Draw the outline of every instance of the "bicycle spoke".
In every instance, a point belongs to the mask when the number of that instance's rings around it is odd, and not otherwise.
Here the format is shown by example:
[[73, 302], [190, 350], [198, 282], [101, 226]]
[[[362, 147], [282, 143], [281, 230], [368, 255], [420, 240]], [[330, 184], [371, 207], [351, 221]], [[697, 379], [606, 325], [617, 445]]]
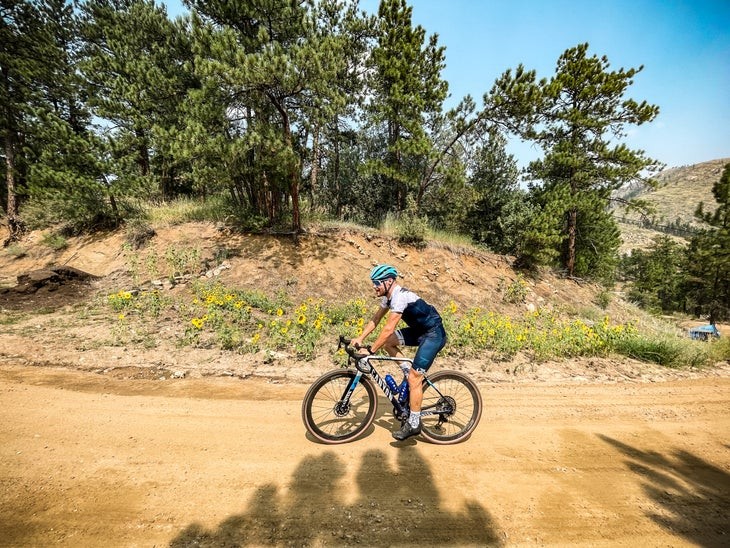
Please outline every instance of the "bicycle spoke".
[[481, 416], [481, 397], [476, 387], [469, 379], [457, 372], [437, 372], [431, 378], [433, 386], [426, 384], [424, 388], [423, 412], [422, 423], [425, 437], [435, 443], [453, 443], [467, 437], [476, 426]]
[[306, 428], [311, 434], [324, 443], [340, 443], [357, 437], [374, 419], [376, 401], [373, 386], [361, 378], [346, 402], [344, 399], [355, 376], [355, 372], [338, 370], [326, 374], [313, 384], [305, 397], [302, 413]]

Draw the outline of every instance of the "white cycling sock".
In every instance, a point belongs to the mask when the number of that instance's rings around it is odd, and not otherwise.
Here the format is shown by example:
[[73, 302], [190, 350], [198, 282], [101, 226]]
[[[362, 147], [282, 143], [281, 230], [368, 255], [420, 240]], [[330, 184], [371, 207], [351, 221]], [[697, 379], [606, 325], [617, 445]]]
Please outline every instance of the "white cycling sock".
[[412, 428], [417, 428], [420, 422], [420, 411], [411, 411], [408, 420], [409, 423]]

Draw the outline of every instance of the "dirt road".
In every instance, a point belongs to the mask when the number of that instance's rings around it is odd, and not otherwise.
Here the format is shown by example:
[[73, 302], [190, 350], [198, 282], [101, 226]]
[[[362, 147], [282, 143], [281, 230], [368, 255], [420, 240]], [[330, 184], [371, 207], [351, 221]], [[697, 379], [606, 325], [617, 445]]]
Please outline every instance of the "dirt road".
[[389, 435], [394, 426], [384, 414], [367, 438], [342, 446], [321, 446], [306, 438], [299, 414], [305, 386], [268, 383], [250, 379], [182, 379], [171, 381], [124, 381], [71, 369], [0, 366], [0, 543], [4, 546], [245, 546], [441, 545], [726, 546], [730, 543], [730, 378], [710, 378], [659, 383], [587, 384], [494, 384], [481, 386], [486, 407], [481, 424], [471, 439], [457, 446], [433, 446], [417, 440], [396, 444]]

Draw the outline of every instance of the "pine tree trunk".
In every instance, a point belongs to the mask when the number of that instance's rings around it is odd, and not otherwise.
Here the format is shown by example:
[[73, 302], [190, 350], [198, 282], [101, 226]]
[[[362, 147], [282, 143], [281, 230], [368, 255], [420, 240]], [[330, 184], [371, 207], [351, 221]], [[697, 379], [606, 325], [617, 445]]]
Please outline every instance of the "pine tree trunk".
[[149, 151], [147, 147], [147, 141], [143, 129], [135, 128], [135, 134], [138, 140], [138, 154], [137, 161], [141, 176], [147, 176], [150, 172], [150, 166]]
[[4, 247], [18, 240], [24, 231], [25, 226], [19, 216], [19, 206], [16, 188], [15, 169], [15, 151], [14, 140], [12, 132], [6, 130], [5, 141], [6, 170], [7, 204], [8, 237], [4, 242]]
[[315, 199], [318, 182], [318, 176], [320, 155], [319, 142], [319, 136], [320, 132], [319, 127], [316, 127], [313, 132], [312, 157], [312, 164], [310, 176], [310, 211], [315, 211]]
[[[340, 138], [338, 137], [334, 139], [334, 172], [332, 176], [336, 194], [336, 217], [341, 220], [342, 216], [342, 194], [340, 186]], [[338, 120], [335, 116], [335, 128], [337, 131], [338, 125]]]
[[[298, 162], [293, 162], [290, 168], [290, 194], [292, 202], [292, 229], [296, 236], [301, 231], [300, 209], [299, 198], [299, 171]], [[282, 125], [284, 132], [284, 142], [293, 152], [293, 141], [291, 132], [290, 121], [285, 105], [274, 96], [268, 93], [269, 98], [272, 102], [282, 118]]]
[[573, 277], [575, 268], [576, 242], [577, 224], [577, 209], [570, 209], [568, 216], [568, 248], [567, 265], [566, 263], [568, 277]]

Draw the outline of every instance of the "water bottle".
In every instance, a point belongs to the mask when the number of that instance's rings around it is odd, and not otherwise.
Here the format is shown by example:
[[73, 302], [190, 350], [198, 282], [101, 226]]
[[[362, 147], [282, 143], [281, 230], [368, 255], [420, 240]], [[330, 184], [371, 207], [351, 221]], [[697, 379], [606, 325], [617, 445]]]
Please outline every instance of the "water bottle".
[[390, 374], [386, 374], [385, 379], [386, 383], [393, 394], [397, 394], [399, 389], [398, 385], [395, 380]]
[[408, 396], [408, 382], [407, 378], [404, 378], [401, 384], [398, 388], [398, 400], [402, 405], [407, 400]]

